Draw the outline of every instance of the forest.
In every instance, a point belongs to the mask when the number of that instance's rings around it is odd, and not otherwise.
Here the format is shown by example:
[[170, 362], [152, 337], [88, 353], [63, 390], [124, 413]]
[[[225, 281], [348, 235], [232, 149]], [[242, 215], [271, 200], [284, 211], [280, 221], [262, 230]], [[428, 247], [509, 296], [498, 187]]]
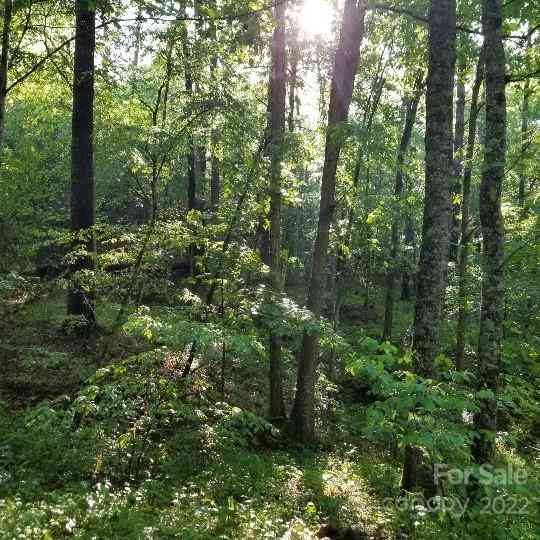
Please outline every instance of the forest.
[[540, 2], [531, 0], [0, 0], [0, 539], [347, 540], [540, 540]]

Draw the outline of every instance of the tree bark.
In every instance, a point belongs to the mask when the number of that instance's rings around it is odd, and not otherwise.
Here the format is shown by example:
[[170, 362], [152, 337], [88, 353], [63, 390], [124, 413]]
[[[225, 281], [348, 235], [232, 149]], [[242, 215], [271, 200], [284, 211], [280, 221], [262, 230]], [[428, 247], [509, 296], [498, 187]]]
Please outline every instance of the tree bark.
[[453, 88], [455, 69], [455, 43], [456, 39], [455, 0], [438, 0], [431, 3], [429, 19], [429, 58], [426, 100], [426, 180], [422, 240], [418, 278], [419, 283], [415, 309], [414, 336], [414, 346], [416, 353], [416, 370], [421, 375], [430, 377], [433, 373], [433, 361], [438, 351], [439, 339], [441, 303], [445, 284], [444, 278], [448, 259], [448, 219], [451, 204], [450, 189], [452, 178], [453, 136]]
[[424, 72], [419, 72], [416, 78], [412, 96], [406, 100], [406, 108], [405, 121], [396, 160], [396, 173], [394, 189], [395, 205], [396, 205], [391, 234], [392, 241], [391, 264], [387, 274], [387, 285], [385, 305], [385, 314], [383, 334], [383, 340], [390, 340], [392, 336], [393, 316], [396, 291], [396, 283], [398, 279], [400, 270], [401, 206], [404, 184], [404, 167], [405, 159], [410, 142], [418, 107], [424, 89]]
[[219, 136], [217, 131], [213, 131], [212, 136], [211, 170], [210, 201], [211, 208], [214, 213], [219, 209], [220, 198], [221, 183], [220, 176], [220, 164], [219, 159], [216, 154], [216, 148]]
[[290, 59], [289, 70], [290, 68], [289, 81], [288, 112], [287, 123], [289, 132], [294, 132], [295, 128], [295, 113], [297, 98], [296, 92], [298, 81], [298, 69], [300, 53], [297, 30], [294, 26], [290, 31], [291, 38], [290, 51]]
[[501, 209], [501, 195], [505, 171], [506, 153], [506, 106], [505, 83], [505, 55], [502, 34], [502, 13], [501, 0], [484, 0], [482, 22], [485, 39], [485, 69], [486, 125], [485, 148], [480, 195], [480, 219], [482, 228], [483, 242], [482, 271], [483, 269], [481, 318], [478, 350], [479, 368], [478, 373], [479, 389], [493, 392], [493, 396], [482, 399], [480, 403], [480, 411], [475, 414], [474, 421], [476, 434], [472, 450], [476, 463], [480, 464], [492, 462], [495, 448], [495, 434], [497, 426], [497, 403], [496, 396], [500, 371], [500, 351], [504, 313], [504, 224]]
[[[519, 172], [519, 181], [518, 204], [523, 208], [525, 204], [527, 175], [526, 170], [526, 157], [529, 144], [529, 117], [530, 113], [529, 109], [530, 87], [530, 80], [528, 77], [523, 84], [523, 93], [522, 108], [521, 112], [522, 116], [521, 133], [521, 150]], [[531, 40], [529, 36], [526, 47], [525, 54], [526, 56], [531, 44]]]
[[[92, 229], [94, 225], [95, 205], [93, 159], [93, 128], [95, 27], [95, 10], [89, 0], [76, 0], [76, 31], [74, 61], [72, 131], [71, 159], [72, 163], [71, 180], [71, 230], [74, 235], [74, 249], [84, 251], [84, 255], [77, 255], [77, 260], [72, 266], [71, 271], [91, 270], [94, 266], [95, 240]], [[77, 277], [68, 295], [68, 315], [83, 315], [90, 325], [95, 324], [95, 315], [91, 292], [84, 290]]]
[[[316, 319], [321, 315], [330, 229], [335, 206], [336, 173], [340, 152], [345, 141], [344, 124], [348, 116], [360, 54], [359, 50], [364, 31], [364, 21], [366, 6], [364, 0], [346, 0], [344, 8], [340, 39], [335, 55], [332, 77], [324, 162], [321, 187], [321, 197], [317, 235], [315, 243], [307, 305]], [[301, 440], [306, 441], [315, 438], [314, 419], [314, 396], [319, 349], [319, 335], [305, 332], [299, 357], [296, 394], [291, 419], [297, 437]]]
[[133, 68], [139, 68], [140, 52], [142, 44], [142, 10], [140, 7], [137, 14], [137, 21], [135, 27], [135, 45], [133, 58], [132, 65]]
[[482, 48], [477, 65], [475, 80], [473, 85], [469, 117], [468, 135], [463, 178], [461, 209], [461, 230], [458, 267], [458, 318], [456, 330], [456, 369], [460, 371], [465, 369], [465, 329], [467, 318], [467, 278], [468, 256], [471, 231], [469, 227], [470, 221], [470, 199], [472, 168], [477, 129], [477, 122], [479, 111], [479, 95], [484, 73], [484, 53]]
[[[429, 15], [429, 53], [426, 98], [426, 178], [422, 241], [419, 265], [417, 293], [415, 311], [413, 347], [415, 351], [414, 369], [420, 376], [431, 377], [434, 373], [434, 360], [438, 351], [442, 300], [445, 287], [446, 266], [448, 261], [449, 219], [451, 208], [450, 189], [452, 181], [453, 137], [453, 93], [456, 52], [456, 0], [432, 0]], [[421, 468], [414, 456], [420, 449], [412, 448], [405, 456], [402, 486], [405, 491], [412, 491], [418, 484]]]
[[[272, 47], [272, 71], [270, 85], [270, 95], [271, 109], [270, 118], [271, 126], [270, 151], [271, 155], [270, 174], [270, 227], [269, 240], [270, 286], [275, 298], [279, 297], [282, 288], [281, 247], [281, 210], [282, 206], [281, 185], [281, 168], [285, 122], [286, 94], [286, 54], [285, 21], [286, 1], [277, 4], [275, 8], [275, 26]], [[270, 377], [270, 417], [276, 419], [285, 417], [285, 411], [282, 382], [282, 352], [280, 335], [270, 330], [269, 339]]]
[[[219, 133], [217, 129], [213, 129], [211, 136], [211, 152], [210, 161], [211, 165], [210, 182], [210, 203], [211, 211], [215, 213], [219, 209], [221, 184], [220, 173], [220, 162], [217, 156], [217, 148], [219, 141]], [[217, 53], [213, 55], [210, 67], [210, 74], [212, 82], [217, 85], [215, 80], [218, 66], [218, 56]], [[215, 42], [217, 38], [217, 31], [215, 23], [211, 21], [210, 26], [210, 39]], [[211, 4], [214, 5], [215, 1]]]
[[466, 95], [465, 88], [465, 79], [466, 64], [465, 60], [460, 60], [457, 78], [457, 93], [456, 112], [454, 134], [454, 159], [453, 164], [454, 182], [452, 190], [453, 201], [450, 227], [450, 237], [449, 260], [456, 262], [458, 257], [458, 252], [460, 232], [459, 220], [460, 210], [460, 203], [455, 200], [460, 195], [462, 186], [463, 158], [462, 154], [464, 145], [465, 133], [465, 107]]
[[[196, 208], [197, 184], [197, 149], [195, 143], [194, 136], [191, 131], [188, 135], [187, 176], [187, 208], [188, 212]], [[190, 48], [188, 40], [189, 40], [188, 32], [185, 22], [181, 31], [182, 48], [184, 59], [184, 69], [185, 89], [189, 98], [192, 99], [194, 92], [194, 86], [191, 62], [192, 61]], [[185, 16], [185, 5], [179, 15]]]
[[5, 119], [5, 112], [6, 104], [9, 61], [10, 37], [11, 33], [12, 15], [13, 9], [12, 0], [5, 0], [4, 5], [2, 41], [2, 47], [0, 55], [0, 164], [1, 166], [4, 141]]

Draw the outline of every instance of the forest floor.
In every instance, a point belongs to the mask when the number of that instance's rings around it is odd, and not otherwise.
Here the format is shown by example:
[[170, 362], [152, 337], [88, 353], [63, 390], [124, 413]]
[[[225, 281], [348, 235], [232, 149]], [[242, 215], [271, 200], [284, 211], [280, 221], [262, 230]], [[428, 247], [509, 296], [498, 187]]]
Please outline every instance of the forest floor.
[[[92, 375], [102, 367], [96, 363], [96, 348], [100, 346], [100, 336], [79, 340], [63, 332], [64, 295], [56, 293], [6, 310], [2, 323], [0, 402], [0, 432], [6, 435], [0, 443], [0, 539], [22, 538], [26, 539], [87, 538], [107, 539], [180, 538], [184, 540], [237, 539], [313, 539], [323, 524], [356, 528], [358, 534], [349, 538], [438, 538], [464, 538], [459, 528], [445, 536], [425, 520], [422, 508], [400, 510], [388, 502], [398, 498], [401, 466], [392, 449], [374, 446], [361, 435], [361, 407], [336, 401], [331, 404], [332, 410], [321, 427], [321, 441], [308, 449], [276, 438], [253, 416], [239, 412], [247, 389], [230, 387], [227, 403], [221, 402], [204, 381], [197, 383], [205, 390], [188, 404], [175, 423], [158, 430], [145, 429], [143, 421], [151, 416], [151, 406], [133, 421], [125, 422], [135, 414], [115, 415], [129, 405], [121, 386], [108, 385], [103, 404], [94, 397]], [[114, 307], [102, 303], [98, 317], [106, 326], [114, 319]], [[126, 341], [116, 344], [118, 350], [137, 352], [137, 344]], [[81, 419], [80, 411], [92, 407], [91, 421]], [[523, 526], [531, 533], [523, 538], [536, 538], [532, 522]], [[237, 374], [238, 380], [252, 378], [253, 372]], [[261, 374], [258, 384], [266, 384]], [[161, 408], [152, 414], [164, 414]]]

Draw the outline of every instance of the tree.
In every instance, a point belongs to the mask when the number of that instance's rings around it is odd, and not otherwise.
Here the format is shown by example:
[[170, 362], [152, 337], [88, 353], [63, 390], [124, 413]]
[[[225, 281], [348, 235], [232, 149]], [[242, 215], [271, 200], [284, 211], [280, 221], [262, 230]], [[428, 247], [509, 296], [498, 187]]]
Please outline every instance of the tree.
[[[93, 231], [95, 206], [94, 195], [93, 148], [94, 76], [95, 28], [95, 4], [89, 0], [76, 0], [76, 31], [74, 60], [71, 157], [72, 168], [71, 179], [71, 230], [73, 234], [76, 251], [83, 250], [82, 254], [76, 253], [77, 258], [72, 267], [72, 272], [93, 269], [93, 253], [95, 253], [95, 240]], [[95, 315], [91, 295], [85, 290], [79, 279], [75, 276], [74, 284], [68, 295], [68, 315], [83, 315], [90, 325], [95, 323]]]
[[480, 218], [482, 230], [483, 244], [482, 270], [483, 274], [481, 315], [478, 350], [478, 375], [479, 388], [485, 394], [480, 401], [480, 411], [473, 416], [476, 433], [473, 445], [473, 456], [478, 464], [491, 463], [493, 459], [495, 434], [497, 426], [497, 400], [498, 380], [500, 372], [500, 352], [504, 314], [504, 224], [501, 209], [501, 199], [506, 159], [506, 130], [505, 53], [503, 44], [502, 13], [501, 0], [483, 0], [482, 24], [485, 38], [485, 71], [486, 123], [485, 146], [480, 195]]
[[[317, 234], [314, 247], [307, 306], [316, 318], [321, 315], [325, 280], [330, 228], [335, 207], [336, 174], [339, 157], [345, 139], [344, 126], [348, 116], [360, 54], [359, 49], [364, 31], [364, 19], [366, 8], [365, 0], [346, 0], [343, 13], [340, 40], [335, 53], [332, 78], [321, 189], [321, 196]], [[314, 439], [314, 395], [319, 349], [319, 339], [317, 334], [304, 332], [298, 366], [296, 395], [291, 418], [297, 437], [302, 440]]]
[[396, 159], [396, 173], [394, 189], [395, 205], [396, 205], [395, 214], [392, 224], [391, 236], [392, 240], [391, 265], [387, 274], [387, 284], [383, 336], [383, 340], [390, 340], [392, 336], [393, 315], [396, 290], [396, 282], [399, 275], [400, 267], [401, 209], [401, 203], [404, 187], [404, 164], [407, 151], [409, 146], [419, 104], [424, 88], [424, 73], [420, 70], [416, 78], [412, 96], [406, 99], [405, 114], [405, 121]]
[[[527, 177], [526, 166], [526, 160], [528, 149], [530, 143], [529, 124], [530, 107], [529, 105], [531, 93], [530, 84], [530, 78], [527, 77], [523, 85], [522, 95], [521, 122], [521, 151], [519, 169], [519, 181], [518, 202], [521, 207], [525, 205]], [[531, 38], [529, 36], [525, 50], [525, 55], [527, 58], [527, 53], [531, 46]]]
[[[415, 308], [413, 348], [415, 352], [414, 365], [415, 370], [420, 376], [431, 377], [434, 373], [434, 361], [438, 351], [442, 301], [444, 293], [449, 241], [450, 189], [452, 181], [453, 133], [453, 93], [456, 53], [456, 9], [455, 0], [431, 0], [429, 16], [429, 52], [426, 97], [425, 176], [425, 191], [422, 239], [418, 275], [418, 289]], [[418, 485], [421, 460], [419, 448], [407, 447], [402, 482], [403, 490], [410, 491]]]
[[473, 84], [468, 123], [468, 134], [463, 177], [461, 208], [461, 228], [458, 267], [458, 319], [456, 329], [456, 370], [465, 370], [465, 331], [467, 316], [467, 284], [468, 278], [467, 274], [469, 246], [471, 233], [470, 228], [470, 203], [472, 170], [477, 128], [477, 121], [480, 110], [479, 103], [479, 94], [483, 79], [484, 67], [484, 53], [483, 48], [477, 63], [475, 79]]
[[465, 82], [466, 60], [462, 53], [459, 64], [456, 89], [457, 97], [455, 113], [454, 142], [454, 156], [453, 165], [454, 181], [451, 193], [453, 198], [450, 226], [450, 234], [449, 261], [457, 261], [458, 256], [459, 236], [460, 230], [459, 223], [460, 205], [458, 197], [461, 193], [461, 180], [463, 169], [463, 152], [465, 133], [465, 113], [466, 97]]
[[4, 139], [5, 113], [7, 92], [9, 55], [10, 49], [10, 38], [12, 18], [13, 8], [12, 0], [5, 0], [4, 5], [3, 21], [2, 40], [2, 48], [0, 54], [0, 165]]
[[[281, 184], [281, 165], [283, 149], [283, 140], [285, 124], [286, 90], [286, 56], [285, 19], [286, 1], [278, 3], [275, 8], [275, 26], [272, 45], [272, 72], [270, 82], [270, 151], [271, 155], [270, 172], [270, 222], [269, 241], [270, 285], [276, 298], [281, 292], [282, 271], [281, 264], [281, 209], [282, 205]], [[283, 396], [281, 365], [281, 339], [275, 332], [271, 331], [269, 337], [270, 375], [270, 414], [272, 418], [285, 418], [285, 410]]]

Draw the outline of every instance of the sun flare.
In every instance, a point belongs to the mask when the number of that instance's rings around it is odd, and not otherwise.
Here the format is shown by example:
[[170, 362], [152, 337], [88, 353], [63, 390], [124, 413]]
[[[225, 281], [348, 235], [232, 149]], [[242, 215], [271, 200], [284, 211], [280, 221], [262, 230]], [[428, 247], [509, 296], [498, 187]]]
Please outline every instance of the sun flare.
[[305, 0], [301, 8], [298, 17], [300, 27], [305, 35], [309, 37], [315, 37], [317, 36], [326, 37], [330, 34], [334, 13], [329, 0]]

